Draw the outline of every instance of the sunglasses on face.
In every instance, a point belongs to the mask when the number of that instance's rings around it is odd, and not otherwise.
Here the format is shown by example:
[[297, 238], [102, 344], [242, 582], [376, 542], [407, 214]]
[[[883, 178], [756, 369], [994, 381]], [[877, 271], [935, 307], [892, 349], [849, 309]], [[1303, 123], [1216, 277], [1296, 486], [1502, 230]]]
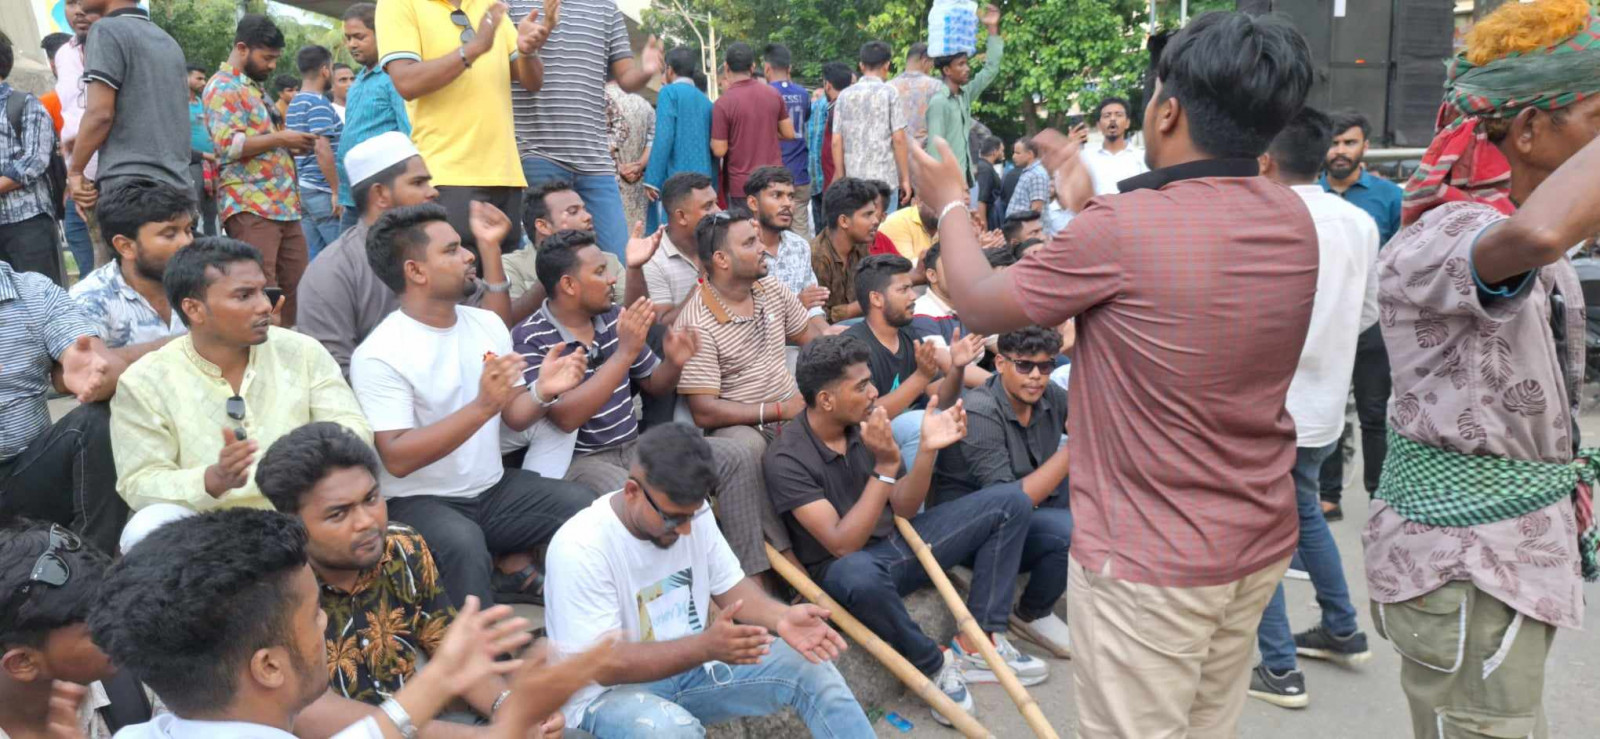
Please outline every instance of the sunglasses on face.
[[[35, 562], [28, 578], [13, 591], [11, 600], [17, 600], [14, 605], [10, 603], [0, 612], [14, 614], [18, 613], [32, 591], [35, 584], [58, 588], [68, 583], [72, 575], [70, 565], [61, 555], [65, 552], [76, 552], [83, 548], [82, 542], [74, 533], [54, 523], [50, 528], [48, 545]], [[8, 623], [0, 629], [0, 633], [9, 632], [12, 627], [11, 619], [7, 619]]]
[[475, 33], [470, 20], [464, 11], [458, 9], [451, 12], [450, 19], [454, 24], [462, 29], [460, 36], [460, 42], [464, 44], [468, 43], [475, 38]]
[[1034, 374], [1036, 372], [1047, 375], [1054, 370], [1055, 366], [1054, 360], [1035, 361], [1018, 359], [1006, 356], [1007, 361], [1011, 363], [1019, 374], [1025, 376]]
[[635, 477], [628, 478], [638, 486], [644, 498], [654, 511], [662, 520], [664, 529], [668, 531], [675, 530], [699, 515], [701, 511], [705, 510], [705, 505], [690, 514], [672, 515], [667, 514], [654, 500], [651, 492], [642, 481]]

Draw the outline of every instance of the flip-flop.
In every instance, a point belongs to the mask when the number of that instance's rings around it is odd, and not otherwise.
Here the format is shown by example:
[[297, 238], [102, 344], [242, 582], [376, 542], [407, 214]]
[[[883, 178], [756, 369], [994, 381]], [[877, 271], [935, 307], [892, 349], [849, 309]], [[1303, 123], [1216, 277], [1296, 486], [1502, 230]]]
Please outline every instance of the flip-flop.
[[507, 573], [497, 570], [492, 577], [491, 584], [495, 594], [496, 601], [500, 603], [519, 603], [543, 606], [544, 602], [543, 594], [544, 578], [537, 568], [531, 564], [515, 573]]

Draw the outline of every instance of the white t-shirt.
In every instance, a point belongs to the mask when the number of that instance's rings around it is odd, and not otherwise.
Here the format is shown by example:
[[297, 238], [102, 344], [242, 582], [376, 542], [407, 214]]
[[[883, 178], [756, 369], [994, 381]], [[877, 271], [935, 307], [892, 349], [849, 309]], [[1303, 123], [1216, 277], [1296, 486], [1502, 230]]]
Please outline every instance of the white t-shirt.
[[[665, 550], [630, 533], [612, 508], [612, 498], [621, 493], [610, 493], [569, 519], [552, 538], [547, 554], [545, 625], [554, 650], [563, 657], [575, 654], [597, 642], [605, 634], [619, 630], [628, 642], [668, 641], [699, 633], [706, 628], [711, 596], [727, 592], [745, 578], [738, 561], [719, 530], [713, 517], [705, 508], [693, 519], [690, 533]], [[569, 726], [577, 726], [588, 705], [608, 689], [593, 683], [574, 694], [563, 708]]]
[[1117, 154], [1108, 151], [1102, 146], [1084, 150], [1082, 158], [1090, 173], [1096, 196], [1119, 193], [1117, 184], [1125, 179], [1150, 171], [1145, 159], [1145, 151], [1130, 144]]
[[[455, 326], [445, 329], [427, 326], [396, 310], [383, 320], [355, 350], [350, 363], [351, 385], [375, 433], [428, 426], [466, 406], [476, 398], [487, 351], [500, 356], [514, 352], [511, 336], [500, 317], [487, 310], [457, 305]], [[498, 482], [503, 474], [500, 446], [500, 422], [492, 419], [447, 456], [401, 479], [379, 466], [379, 486], [387, 498], [421, 495], [473, 498]]]
[[1319, 265], [1315, 298], [1307, 336], [1285, 403], [1297, 426], [1297, 447], [1318, 448], [1334, 443], [1344, 431], [1346, 399], [1350, 391], [1358, 335], [1377, 321], [1377, 256], [1380, 240], [1374, 220], [1362, 210], [1335, 195], [1324, 192], [1318, 184], [1293, 186], [1293, 190], [1305, 201], [1315, 223], [1319, 248]]

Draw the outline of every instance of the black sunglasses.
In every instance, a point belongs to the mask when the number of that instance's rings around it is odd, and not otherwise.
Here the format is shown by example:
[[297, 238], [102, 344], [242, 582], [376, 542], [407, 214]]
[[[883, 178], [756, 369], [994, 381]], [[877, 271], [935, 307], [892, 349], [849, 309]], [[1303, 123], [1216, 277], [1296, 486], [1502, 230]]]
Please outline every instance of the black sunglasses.
[[706, 509], [705, 505], [690, 514], [676, 515], [670, 515], [664, 512], [654, 500], [648, 487], [636, 477], [628, 478], [639, 487], [644, 498], [654, 511], [662, 520], [664, 529], [670, 531], [678, 528], [693, 519]]
[[1007, 356], [1004, 358], [1011, 363], [1016, 369], [1018, 373], [1025, 376], [1030, 375], [1036, 372], [1047, 375], [1053, 371], [1056, 365], [1055, 360], [1035, 361], [1018, 359]]
[[240, 396], [236, 395], [227, 399], [225, 406], [225, 412], [237, 425], [234, 432], [237, 440], [243, 441], [245, 437], [245, 432], [242, 425], [246, 415], [246, 405], [244, 399]]
[[13, 591], [11, 600], [16, 600], [15, 604], [8, 603], [2, 612], [13, 614], [0, 633], [11, 631], [15, 616], [32, 591], [34, 583], [57, 588], [62, 587], [70, 581], [72, 574], [70, 564], [61, 556], [61, 552], [76, 552], [83, 548], [82, 540], [72, 532], [56, 524], [52, 524], [49, 531], [49, 540], [46, 548], [35, 562], [28, 578]]
[[450, 18], [453, 23], [463, 29], [460, 35], [460, 42], [463, 44], [469, 43], [475, 36], [475, 31], [472, 26], [471, 21], [463, 10], [458, 9], [451, 12]]

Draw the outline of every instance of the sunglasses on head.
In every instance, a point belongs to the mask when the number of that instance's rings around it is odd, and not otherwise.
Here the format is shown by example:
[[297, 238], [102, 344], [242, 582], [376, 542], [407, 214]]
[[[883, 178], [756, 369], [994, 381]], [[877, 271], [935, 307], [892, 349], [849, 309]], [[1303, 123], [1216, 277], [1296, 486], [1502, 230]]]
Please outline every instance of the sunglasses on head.
[[450, 17], [451, 21], [457, 26], [463, 29], [460, 35], [460, 42], [464, 44], [468, 43], [475, 38], [475, 31], [472, 26], [471, 21], [463, 10], [458, 9], [451, 12]]
[[1013, 365], [1018, 373], [1024, 376], [1033, 374], [1036, 372], [1047, 375], [1054, 370], [1055, 366], [1054, 360], [1037, 361], [1017, 359], [1006, 355], [1005, 359]]
[[48, 545], [35, 562], [27, 579], [15, 589], [8, 600], [16, 600], [14, 604], [8, 602], [0, 613], [14, 614], [0, 630], [0, 634], [10, 631], [16, 614], [31, 593], [35, 584], [58, 588], [68, 583], [72, 575], [71, 567], [61, 553], [79, 551], [83, 546], [81, 541], [73, 532], [53, 523], [49, 531]]

